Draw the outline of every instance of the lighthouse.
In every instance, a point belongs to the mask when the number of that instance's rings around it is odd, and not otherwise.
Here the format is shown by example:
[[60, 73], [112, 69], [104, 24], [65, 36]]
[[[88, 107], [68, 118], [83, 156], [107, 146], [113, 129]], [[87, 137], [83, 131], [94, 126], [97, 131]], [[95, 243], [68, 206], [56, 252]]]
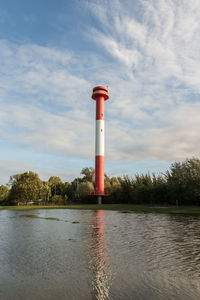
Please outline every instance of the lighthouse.
[[98, 86], [94, 88], [93, 89], [92, 99], [96, 101], [96, 124], [95, 145], [95, 188], [94, 195], [96, 196], [98, 204], [102, 204], [102, 199], [104, 195], [104, 101], [108, 99], [109, 97], [108, 92], [108, 88], [103, 86]]

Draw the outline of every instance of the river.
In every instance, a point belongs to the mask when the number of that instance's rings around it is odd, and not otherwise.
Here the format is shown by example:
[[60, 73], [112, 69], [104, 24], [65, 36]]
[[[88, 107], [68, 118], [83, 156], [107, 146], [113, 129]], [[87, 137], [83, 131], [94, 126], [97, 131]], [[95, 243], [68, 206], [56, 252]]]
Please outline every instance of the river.
[[160, 300], [200, 300], [200, 216], [156, 214], [137, 214], [112, 211], [98, 211], [53, 209], [51, 210], [36, 210], [24, 211], [0, 210], [0, 300], [7, 300], [49, 300], [53, 299], [86, 300], [103, 300], [107, 299], [126, 300]]

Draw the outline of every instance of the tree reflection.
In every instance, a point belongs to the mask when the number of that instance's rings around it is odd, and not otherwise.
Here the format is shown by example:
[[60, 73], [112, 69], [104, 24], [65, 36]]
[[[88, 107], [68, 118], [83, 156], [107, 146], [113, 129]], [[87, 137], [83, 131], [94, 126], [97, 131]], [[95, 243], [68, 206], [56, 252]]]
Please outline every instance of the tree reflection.
[[101, 300], [110, 299], [109, 294], [111, 283], [112, 275], [110, 267], [108, 251], [106, 245], [106, 235], [104, 219], [104, 210], [99, 210], [94, 212], [94, 218], [92, 234], [93, 239], [92, 240], [92, 253], [91, 258], [92, 256], [91, 264], [94, 276], [93, 277], [92, 283], [95, 295], [95, 299]]

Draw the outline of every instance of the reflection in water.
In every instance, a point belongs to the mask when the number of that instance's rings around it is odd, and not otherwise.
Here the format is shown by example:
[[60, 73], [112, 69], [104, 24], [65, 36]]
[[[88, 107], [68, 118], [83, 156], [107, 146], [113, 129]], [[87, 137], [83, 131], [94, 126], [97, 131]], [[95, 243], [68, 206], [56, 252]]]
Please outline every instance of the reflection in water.
[[98, 210], [94, 212], [94, 218], [92, 235], [93, 239], [92, 240], [92, 246], [91, 255], [92, 259], [90, 262], [92, 270], [94, 274], [92, 283], [95, 294], [95, 298], [99, 300], [110, 299], [109, 295], [109, 291], [111, 284], [112, 274], [110, 268], [108, 251], [106, 247], [106, 243], [105, 238], [106, 238], [104, 218], [104, 210]]
[[21, 211], [5, 211], [0, 211], [0, 300], [48, 300], [63, 299], [77, 300], [106, 300], [110, 299], [121, 300], [127, 299], [142, 300], [200, 300], [200, 216], [189, 216], [154, 214], [124, 214], [112, 211], [50, 210], [30, 211], [27, 218], [27, 212]]

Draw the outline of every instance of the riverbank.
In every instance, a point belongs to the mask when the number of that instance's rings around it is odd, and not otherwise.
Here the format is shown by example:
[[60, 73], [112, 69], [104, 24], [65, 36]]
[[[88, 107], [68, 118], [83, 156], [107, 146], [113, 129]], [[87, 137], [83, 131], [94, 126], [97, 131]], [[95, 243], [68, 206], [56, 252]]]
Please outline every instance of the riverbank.
[[130, 213], [128, 212], [135, 213], [159, 213], [180, 214], [191, 214], [200, 215], [200, 207], [185, 207], [187, 206], [181, 207], [165, 207], [151, 206], [145, 205], [113, 204], [104, 204], [100, 205], [94, 204], [84, 204], [80, 205], [74, 205], [56, 206], [57, 205], [48, 206], [0, 206], [0, 210], [19, 210], [52, 209], [72, 209], [93, 210], [108, 210], [121, 211], [125, 213]]

